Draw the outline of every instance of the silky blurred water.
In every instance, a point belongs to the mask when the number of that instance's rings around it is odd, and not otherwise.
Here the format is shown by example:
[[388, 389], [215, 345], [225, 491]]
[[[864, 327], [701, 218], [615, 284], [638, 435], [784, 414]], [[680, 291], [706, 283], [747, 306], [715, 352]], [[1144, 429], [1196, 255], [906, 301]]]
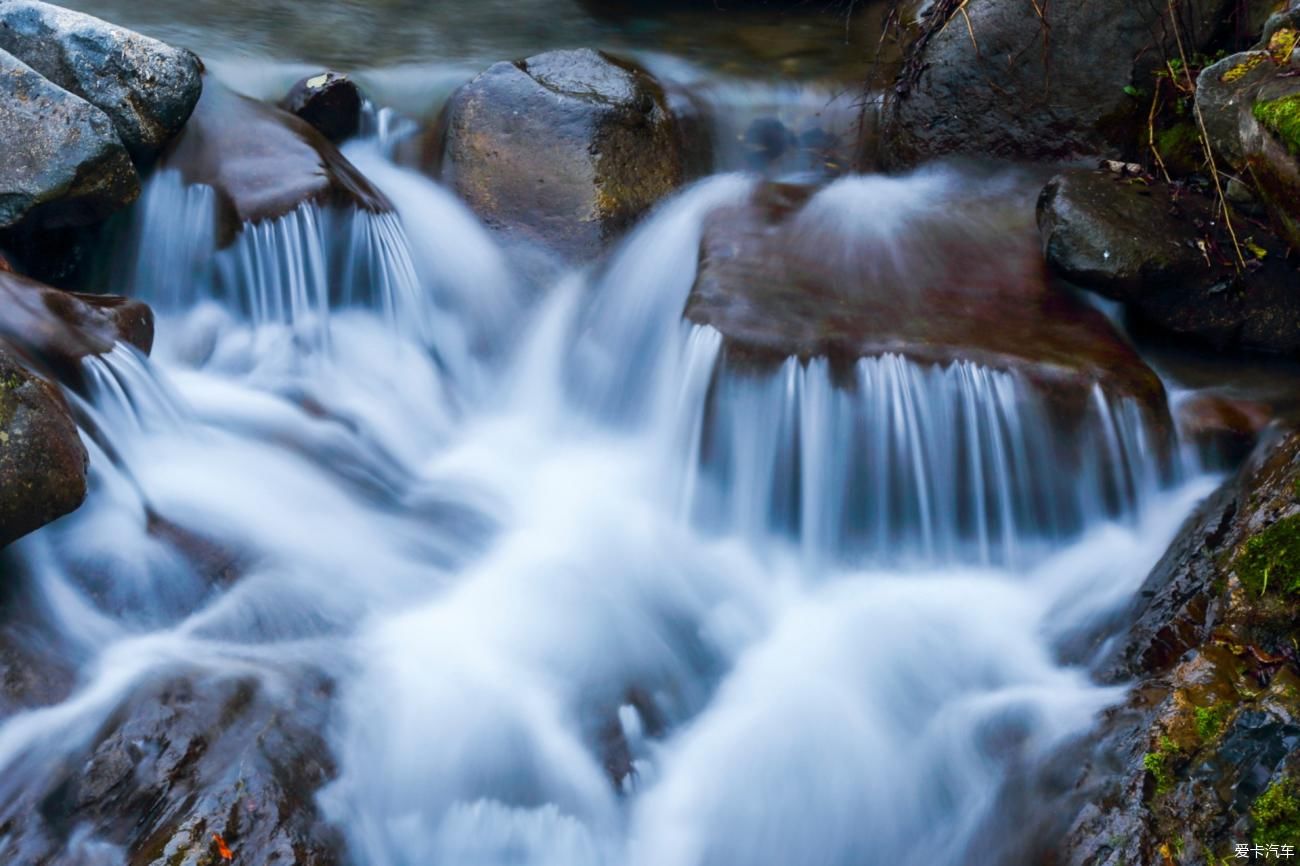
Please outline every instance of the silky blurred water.
[[[1006, 816], [997, 794], [1015, 767], [1033, 766], [1121, 695], [1058, 660], [1058, 645], [1123, 606], [1213, 479], [1163, 464], [1148, 417], [1102, 392], [1070, 441], [1089, 458], [1060, 473], [1062, 431], [1019, 377], [973, 364], [919, 365], [895, 355], [861, 361], [849, 390], [816, 360], [757, 374], [727, 370], [718, 332], [682, 322], [704, 220], [750, 195], [755, 179], [728, 173], [701, 182], [660, 207], [598, 269], [572, 272], [530, 293], [507, 254], [454, 197], [360, 141], [347, 152], [398, 206], [394, 217], [331, 213], [312, 206], [244, 232], [233, 247], [214, 253], [208, 195], [163, 172], [152, 179], [114, 264], [124, 289], [158, 309], [158, 344], [151, 360], [124, 346], [87, 364], [89, 394], [73, 397], [92, 456], [92, 494], [83, 509], [15, 546], [32, 601], [31, 620], [79, 673], [71, 698], [0, 722], [0, 824], [50, 768], [81, 750], [125, 699], [176, 669], [280, 683], [296, 663], [324, 668], [338, 683], [329, 738], [340, 772], [318, 798], [358, 866], [743, 866], [1012, 863], [1015, 855], [979, 846], [980, 829]], [[886, 241], [901, 212], [937, 209], [965, 184], [959, 172], [925, 172], [888, 181], [889, 212], [870, 210], [880, 185], [845, 179], [829, 187], [809, 213], [840, 228], [818, 241], [843, 257]], [[238, 553], [238, 578], [217, 586], [155, 530], [159, 517]], [[84, 833], [68, 839], [65, 857], [119, 862], [115, 847]], [[901, 248], [892, 268], [923, 267]]]

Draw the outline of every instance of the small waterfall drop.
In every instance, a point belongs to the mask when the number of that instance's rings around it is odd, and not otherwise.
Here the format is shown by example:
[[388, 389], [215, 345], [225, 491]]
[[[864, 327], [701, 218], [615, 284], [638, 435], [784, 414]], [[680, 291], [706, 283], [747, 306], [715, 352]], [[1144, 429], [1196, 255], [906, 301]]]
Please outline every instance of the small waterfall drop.
[[[84, 508], [8, 551], [40, 632], [76, 673], [67, 699], [0, 720], [0, 828], [42, 794], [43, 769], [79, 759], [136, 694], [179, 675], [207, 684], [247, 678], [280, 697], [312, 673], [328, 680], [325, 738], [338, 770], [313, 798], [358, 866], [839, 866], [999, 863], [1005, 855], [974, 847], [1013, 765], [1033, 764], [1119, 696], [1055, 657], [1062, 629], [1098, 620], [1131, 596], [1210, 480], [1178, 471], [1142, 406], [1098, 389], [1066, 438], [1033, 382], [974, 361], [931, 365], [888, 353], [856, 361], [847, 380], [821, 359], [791, 359], [766, 372], [732, 369], [721, 333], [683, 320], [706, 218], [750, 194], [754, 179], [730, 174], [703, 181], [662, 205], [597, 269], [567, 274], [532, 305], [500, 247], [456, 201], [362, 142], [348, 154], [397, 206], [389, 215], [335, 213], [314, 205], [242, 231], [228, 249], [215, 250], [212, 195], [163, 172], [149, 184], [121, 268], [122, 288], [158, 309], [160, 344], [150, 360], [125, 347], [86, 362], [87, 393], [71, 396], [91, 455], [92, 492]], [[63, 857], [119, 857], [117, 842], [83, 831], [64, 840]], [[943, 195], [928, 175], [898, 180], [902, 193]]]

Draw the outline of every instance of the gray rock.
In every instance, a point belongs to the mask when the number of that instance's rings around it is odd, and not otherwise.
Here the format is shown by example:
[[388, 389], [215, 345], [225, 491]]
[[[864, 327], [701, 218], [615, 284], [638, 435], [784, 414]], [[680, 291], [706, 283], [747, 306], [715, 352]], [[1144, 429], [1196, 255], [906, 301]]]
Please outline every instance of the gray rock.
[[1280, 242], [1240, 221], [1238, 228], [1248, 266], [1238, 269], [1230, 238], [1212, 200], [1191, 192], [1119, 177], [1107, 172], [1070, 171], [1051, 179], [1039, 199], [1038, 217], [1047, 265], [1059, 276], [1079, 286], [1123, 303], [1143, 321], [1161, 330], [1219, 348], [1238, 348], [1288, 354], [1300, 352], [1300, 300], [1293, 288], [1300, 278]]
[[201, 92], [201, 63], [196, 55], [89, 16], [35, 0], [0, 0], [0, 46], [58, 85], [108, 113], [123, 143], [137, 160], [147, 159], [159, 150], [184, 126]]
[[[901, 167], [946, 154], [961, 153], [1007, 158], [1055, 161], [1102, 153], [1124, 154], [1137, 148], [1150, 103], [1132, 95], [1133, 88], [1149, 90], [1152, 71], [1164, 56], [1177, 56], [1165, 4], [1110, 0], [1062, 3], [1032, 3], [1021, 0], [946, 0], [930, 3], [896, 90], [888, 99], [883, 120], [881, 159], [888, 166]], [[1180, 4], [1188, 53], [1207, 48], [1237, 7], [1236, 0], [1198, 0]], [[1272, 5], [1254, 0], [1249, 8]]]
[[93, 224], [136, 198], [139, 193], [139, 178], [107, 115], [97, 108], [53, 84], [13, 56], [0, 49], [0, 154], [0, 229], [15, 227], [20, 223], [39, 228]]
[[495, 64], [452, 96], [446, 114], [446, 161], [442, 169], [457, 191], [489, 225], [575, 259], [589, 259], [656, 202], [679, 186], [693, 171], [686, 134], [661, 86], [647, 72], [603, 53], [585, 50], [549, 52], [520, 62]]

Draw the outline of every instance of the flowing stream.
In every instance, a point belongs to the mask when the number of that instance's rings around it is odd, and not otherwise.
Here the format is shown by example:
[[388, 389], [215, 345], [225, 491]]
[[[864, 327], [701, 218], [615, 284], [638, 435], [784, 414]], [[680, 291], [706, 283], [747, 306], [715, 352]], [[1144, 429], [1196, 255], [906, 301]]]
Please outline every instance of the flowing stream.
[[[153, 178], [114, 266], [122, 290], [156, 307], [159, 341], [151, 360], [124, 346], [87, 363], [88, 394], [72, 395], [91, 454], [92, 493], [81, 511], [20, 542], [13, 553], [40, 634], [77, 672], [71, 697], [0, 722], [0, 803], [13, 802], [49, 768], [85, 746], [127, 696], [174, 672], [249, 678], [283, 690], [307, 666], [336, 681], [327, 736], [340, 770], [318, 798], [358, 866], [842, 866], [1003, 862], [988, 838], [1005, 781], [1087, 727], [1120, 693], [1061, 660], [1061, 646], [1126, 603], [1213, 479], [1192, 468], [1163, 465], [1140, 414], [1099, 392], [1078, 440], [1067, 446], [1026, 382], [971, 363], [926, 367], [891, 355], [859, 362], [849, 389], [816, 360], [746, 377], [720, 366], [720, 334], [682, 321], [704, 218], [749, 193], [753, 178], [725, 173], [698, 183], [653, 212], [600, 269], [568, 273], [533, 299], [503, 250], [447, 191], [390, 161], [374, 141], [351, 145], [347, 155], [397, 203], [396, 216], [338, 215], [308, 205], [214, 253], [208, 194], [164, 173]], [[234, 555], [234, 579], [215, 582], [156, 530], [162, 520]], [[892, 182], [893, 206], [945, 200], [952, 177], [924, 173]], [[871, 193], [850, 178], [829, 187], [821, 218], [862, 221], [836, 203]], [[1095, 456], [1072, 476], [1058, 469], [1064, 446]]]

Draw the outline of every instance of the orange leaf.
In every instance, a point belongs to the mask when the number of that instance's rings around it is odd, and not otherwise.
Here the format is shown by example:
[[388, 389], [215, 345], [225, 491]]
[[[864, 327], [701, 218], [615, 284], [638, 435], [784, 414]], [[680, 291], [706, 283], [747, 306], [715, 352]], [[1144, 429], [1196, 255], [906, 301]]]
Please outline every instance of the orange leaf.
[[217, 846], [220, 857], [224, 860], [228, 861], [233, 860], [233, 854], [222, 837], [215, 832], [212, 835], [214, 841]]

